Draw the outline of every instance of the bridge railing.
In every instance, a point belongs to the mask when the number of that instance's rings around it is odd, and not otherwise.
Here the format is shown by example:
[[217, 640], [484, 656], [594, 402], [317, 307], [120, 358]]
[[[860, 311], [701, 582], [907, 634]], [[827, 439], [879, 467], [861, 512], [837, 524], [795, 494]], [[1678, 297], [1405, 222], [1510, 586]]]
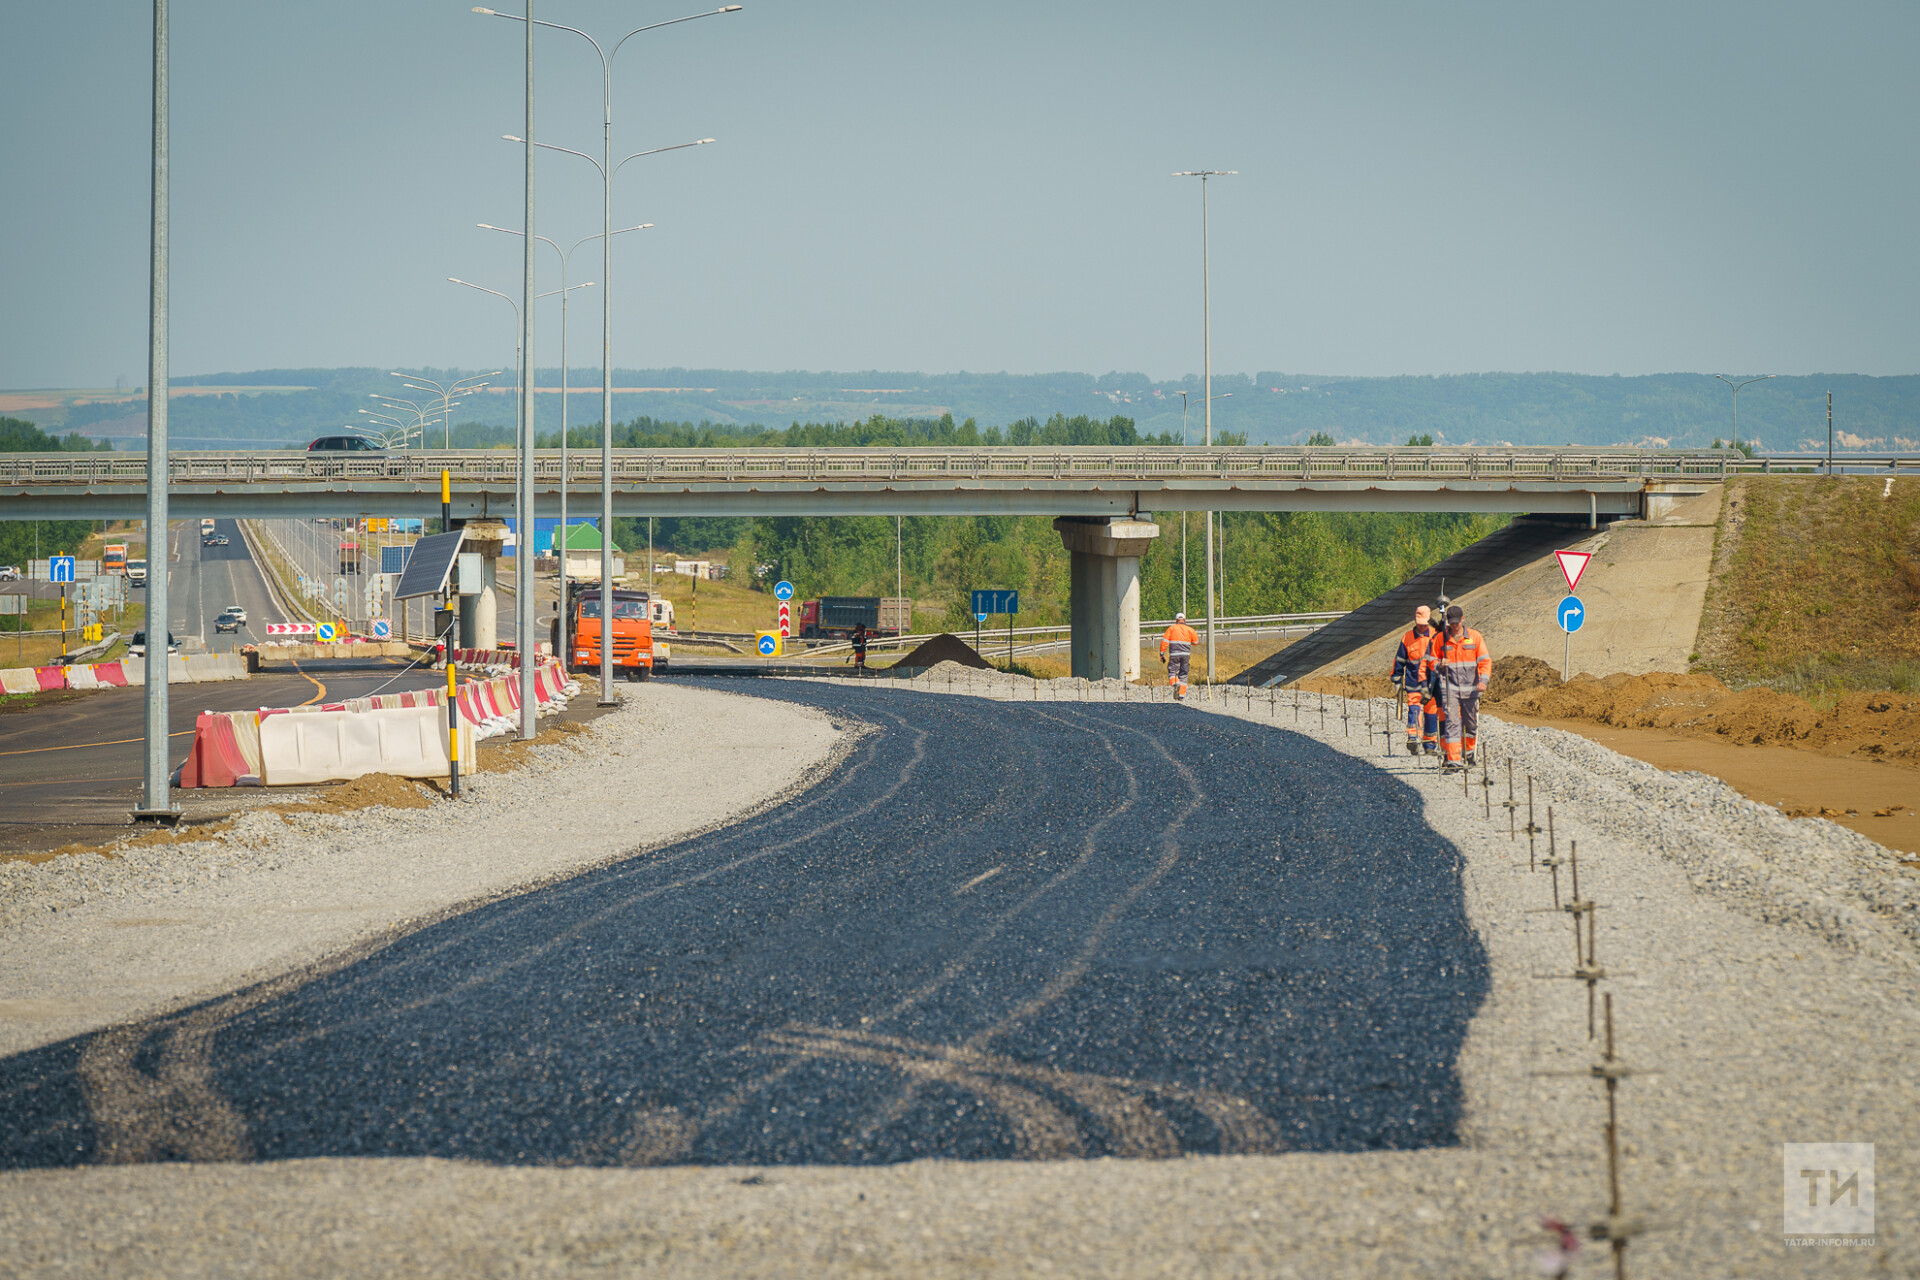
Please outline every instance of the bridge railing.
[[[1406, 481], [1519, 481], [1573, 483], [1665, 478], [1715, 480], [1733, 473], [1765, 470], [1767, 461], [1730, 450], [1653, 450], [1633, 448], [1371, 448], [1299, 447], [1193, 449], [1176, 447], [986, 448], [960, 449], [712, 449], [616, 450], [613, 461], [616, 486], [765, 483], [886, 484], [1110, 483], [1143, 487], [1215, 487], [1236, 482], [1351, 483]], [[397, 484], [435, 482], [444, 469], [460, 489], [508, 487], [517, 481], [517, 456], [512, 450], [422, 450], [363, 456], [285, 451], [177, 452], [168, 458], [173, 485], [284, 485], [342, 480]], [[143, 453], [62, 453], [58, 454], [0, 454], [0, 486], [144, 485], [147, 478]], [[569, 479], [590, 486], [599, 478], [600, 458], [590, 450], [570, 454]], [[535, 483], [561, 481], [559, 451], [542, 449], [535, 456]]]

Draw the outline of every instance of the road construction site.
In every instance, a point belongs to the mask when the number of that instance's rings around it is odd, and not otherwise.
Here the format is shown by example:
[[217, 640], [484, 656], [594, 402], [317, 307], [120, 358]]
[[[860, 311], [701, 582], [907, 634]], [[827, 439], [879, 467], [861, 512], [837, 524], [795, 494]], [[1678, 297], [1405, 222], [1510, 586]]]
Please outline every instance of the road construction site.
[[[1723, 515], [1679, 510], [1600, 531], [1560, 524], [1460, 595], [1500, 656], [1476, 769], [1447, 774], [1402, 750], [1403, 708], [1376, 653], [1344, 653], [1278, 683], [1201, 687], [1177, 705], [1163, 684], [1032, 678], [960, 663], [861, 678], [676, 677], [625, 688], [618, 709], [571, 712], [502, 753], [455, 805], [430, 786], [368, 778], [298, 804], [259, 791], [208, 825], [107, 851], [0, 863], [0, 1220], [21, 1274], [1524, 1275], [1567, 1223], [1583, 1243], [1572, 1274], [1899, 1275], [1920, 1270], [1920, 1210], [1894, 1191], [1920, 1142], [1920, 861], [1896, 852], [1899, 814], [1797, 816], [1702, 772], [1669, 771], [1609, 748], [1605, 735], [1651, 734], [1754, 759], [1765, 752], [1909, 778], [1913, 706], [1883, 691], [1807, 697], [1686, 667], [1738, 567]], [[1799, 1248], [1783, 1238], [1781, 1142], [1874, 1143], [1884, 1188], [1872, 1234], [1847, 1248]], [[1551, 549], [1595, 551], [1593, 599], [1630, 612], [1655, 568], [1667, 575], [1640, 611], [1590, 639], [1610, 672], [1561, 682], [1559, 633], [1495, 621], [1553, 587]]]
[[[586, 1272], [731, 1273], [1438, 1275], [1518, 1274], [1546, 1243], [1537, 1221], [1606, 1218], [1605, 1103], [1575, 965], [1570, 856], [1576, 852], [1626, 1078], [1619, 1087], [1621, 1184], [1638, 1274], [1829, 1274], [1833, 1251], [1789, 1250], [1779, 1238], [1779, 1141], [1871, 1138], [1890, 1172], [1915, 1144], [1913, 983], [1920, 882], [1881, 847], [1825, 821], [1793, 821], [1709, 779], [1658, 771], [1558, 731], [1488, 724], [1492, 791], [1387, 750], [1388, 703], [1249, 690], [1180, 706], [1140, 688], [937, 668], [915, 681], [639, 686], [622, 709], [476, 783], [458, 808], [247, 815], [219, 840], [4, 867], [8, 1143], [0, 1210], [22, 1274], [51, 1274], [84, 1257], [151, 1274], [404, 1270], [426, 1257], [484, 1275], [555, 1266]], [[1838, 1261], [1852, 1273], [1900, 1273], [1918, 1262], [1911, 1205], [1885, 1198], [1874, 1244]], [[730, 780], [684, 790], [657, 782], [676, 760], [686, 777]], [[1503, 807], [1508, 761], [1519, 783], [1513, 835]]]

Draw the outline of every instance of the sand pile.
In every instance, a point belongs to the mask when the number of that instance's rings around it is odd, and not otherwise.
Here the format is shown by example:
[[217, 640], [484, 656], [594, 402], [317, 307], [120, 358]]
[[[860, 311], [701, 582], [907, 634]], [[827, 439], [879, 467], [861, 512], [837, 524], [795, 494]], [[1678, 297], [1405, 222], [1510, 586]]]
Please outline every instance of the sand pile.
[[1504, 699], [1527, 690], [1545, 686], [1558, 686], [1561, 682], [1558, 672], [1546, 663], [1536, 658], [1524, 656], [1510, 656], [1495, 659], [1487, 692], [1484, 696], [1487, 701]]
[[943, 662], [951, 662], [975, 669], [991, 669], [991, 664], [981, 657], [973, 647], [951, 633], [945, 633], [929, 639], [898, 660], [897, 665], [903, 668], [932, 668]]

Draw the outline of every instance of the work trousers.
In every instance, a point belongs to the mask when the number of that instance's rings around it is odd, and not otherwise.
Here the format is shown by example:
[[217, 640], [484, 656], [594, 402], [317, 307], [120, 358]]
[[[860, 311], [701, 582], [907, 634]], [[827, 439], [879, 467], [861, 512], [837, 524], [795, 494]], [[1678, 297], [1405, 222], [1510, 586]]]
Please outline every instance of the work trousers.
[[1182, 653], [1170, 655], [1168, 659], [1168, 670], [1169, 682], [1173, 684], [1184, 685], [1188, 683], [1190, 666], [1190, 654]]
[[1477, 743], [1477, 723], [1480, 695], [1478, 691], [1444, 687], [1443, 692], [1444, 723], [1442, 727], [1444, 752], [1447, 761], [1461, 761], [1463, 751], [1475, 751]]
[[1428, 743], [1436, 742], [1439, 731], [1439, 704], [1431, 699], [1423, 699], [1419, 694], [1410, 695], [1407, 706], [1407, 731], [1410, 739], [1418, 736]]

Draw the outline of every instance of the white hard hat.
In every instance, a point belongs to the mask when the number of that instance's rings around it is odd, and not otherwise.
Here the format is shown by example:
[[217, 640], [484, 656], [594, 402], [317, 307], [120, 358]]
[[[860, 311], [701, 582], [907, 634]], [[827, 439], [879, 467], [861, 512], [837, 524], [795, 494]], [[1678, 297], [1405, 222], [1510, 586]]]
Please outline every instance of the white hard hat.
[[1182, 611], [1176, 613], [1176, 621], [1185, 621], [1187, 615]]

